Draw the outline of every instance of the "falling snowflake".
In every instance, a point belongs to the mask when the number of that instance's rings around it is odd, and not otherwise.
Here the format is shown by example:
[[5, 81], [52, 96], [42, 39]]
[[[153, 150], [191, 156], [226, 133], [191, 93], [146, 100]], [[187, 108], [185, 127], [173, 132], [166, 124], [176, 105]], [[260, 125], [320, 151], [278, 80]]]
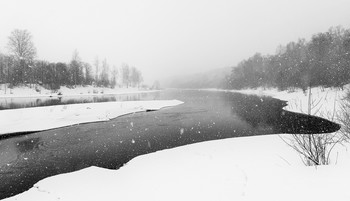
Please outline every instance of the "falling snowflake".
[[181, 128], [180, 130], [180, 134], [181, 136], [184, 132], [184, 128]]

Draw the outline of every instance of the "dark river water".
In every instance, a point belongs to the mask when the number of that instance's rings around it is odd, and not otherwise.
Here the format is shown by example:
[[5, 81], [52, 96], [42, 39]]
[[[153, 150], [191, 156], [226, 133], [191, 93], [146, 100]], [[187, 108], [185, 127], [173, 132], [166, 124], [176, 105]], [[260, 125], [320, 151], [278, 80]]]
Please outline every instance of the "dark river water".
[[136, 113], [116, 118], [107, 122], [83, 124], [45, 131], [17, 136], [8, 136], [0, 138], [0, 199], [15, 195], [30, 188], [38, 181], [49, 176], [75, 171], [92, 165], [112, 169], [117, 169], [136, 156], [170, 148], [203, 141], [246, 136], [286, 133], [322, 133], [333, 132], [339, 129], [339, 125], [324, 119], [286, 111], [282, 109], [287, 103], [273, 98], [244, 95], [237, 93], [214, 92], [191, 90], [167, 90], [162, 92], [116, 96], [90, 97], [78, 97], [74, 99], [23, 99], [7, 100], [12, 106], [1, 101], [2, 109], [11, 108], [28, 107], [48, 105], [52, 103], [57, 104], [68, 104], [83, 102], [114, 101], [143, 100], [162, 100], [177, 99], [186, 103], [178, 106], [162, 109], [158, 111]]

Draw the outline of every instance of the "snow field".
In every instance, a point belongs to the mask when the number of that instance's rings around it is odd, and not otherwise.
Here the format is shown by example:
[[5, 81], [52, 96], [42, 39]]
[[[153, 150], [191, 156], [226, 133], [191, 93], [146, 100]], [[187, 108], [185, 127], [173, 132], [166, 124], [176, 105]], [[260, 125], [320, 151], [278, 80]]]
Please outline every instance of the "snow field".
[[333, 166], [305, 167], [292, 149], [287, 146], [275, 135], [246, 137], [205, 142], [161, 151], [137, 157], [118, 170], [111, 170], [95, 167], [90, 167], [76, 172], [54, 176], [41, 181], [28, 191], [24, 193], [5, 200], [46, 200], [122, 200], [126, 201], [147, 200], [157, 201], [166, 200], [172, 201], [185, 200], [236, 200], [240, 201], [261, 200], [345, 200], [350, 200], [350, 193], [347, 189], [347, 184], [350, 177], [349, 162]]
[[35, 131], [39, 131], [62, 127], [72, 125], [91, 122], [107, 121], [122, 115], [149, 110], [157, 110], [163, 107], [174, 106], [184, 103], [177, 100], [160, 100], [158, 101], [135, 101], [115, 102], [93, 103], [62, 105], [16, 109], [12, 110], [4, 110], [0, 111], [0, 135], [14, 133]]

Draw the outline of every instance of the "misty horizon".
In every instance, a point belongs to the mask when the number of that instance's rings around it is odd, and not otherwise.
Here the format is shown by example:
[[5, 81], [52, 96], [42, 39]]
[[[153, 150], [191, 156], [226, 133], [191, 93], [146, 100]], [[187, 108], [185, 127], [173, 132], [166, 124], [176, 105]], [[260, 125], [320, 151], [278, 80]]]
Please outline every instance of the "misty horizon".
[[83, 61], [93, 64], [95, 58], [106, 59], [111, 66], [116, 65], [119, 69], [123, 63], [137, 67], [143, 74], [145, 83], [151, 84], [156, 80], [189, 74], [199, 73], [219, 68], [235, 66], [240, 62], [258, 52], [265, 54], [274, 54], [278, 46], [303, 38], [309, 39], [314, 34], [326, 31], [331, 27], [339, 25], [348, 28], [350, 2], [344, 1], [264, 1], [178, 1], [153, 1], [149, 2], [137, 1], [120, 2], [110, 1], [68, 1], [50, 2], [39, 0], [33, 1], [1, 1], [0, 6], [4, 9], [0, 14], [1, 19], [9, 19], [1, 21], [2, 32], [0, 32], [0, 53], [7, 53], [6, 44], [11, 31], [15, 29], [26, 29], [32, 34], [34, 43], [37, 49], [37, 59], [53, 62], [69, 62], [76, 49]]

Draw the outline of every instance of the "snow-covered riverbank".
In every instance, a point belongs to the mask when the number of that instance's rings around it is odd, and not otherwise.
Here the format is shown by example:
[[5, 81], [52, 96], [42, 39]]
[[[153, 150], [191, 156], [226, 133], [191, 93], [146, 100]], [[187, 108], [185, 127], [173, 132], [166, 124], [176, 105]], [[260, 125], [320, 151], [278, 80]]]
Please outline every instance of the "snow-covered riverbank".
[[[245, 137], [211, 141], [174, 148], [136, 157], [118, 170], [111, 170], [95, 167], [90, 167], [76, 172], [54, 176], [41, 181], [28, 191], [5, 200], [142, 200], [240, 200], [244, 201], [257, 200], [316, 200], [320, 201], [337, 200], [350, 200], [350, 194], [347, 188], [347, 184], [350, 179], [350, 155], [348, 151], [350, 147], [348, 143], [343, 146], [336, 146], [334, 152], [337, 156], [333, 161], [332, 165], [313, 167], [307, 167], [302, 163], [298, 154], [280, 139], [279, 135], [267, 135], [263, 136]], [[328, 109], [340, 108], [333, 103], [339, 104], [346, 95], [346, 91], [339, 91], [316, 89], [312, 91], [315, 98], [320, 98], [319, 104], [323, 105], [318, 111], [326, 114]], [[275, 97], [290, 101], [287, 109], [299, 111], [306, 107], [308, 96], [304, 95], [302, 91], [288, 92], [275, 92], [271, 95]], [[257, 90], [243, 93], [260, 93]], [[269, 96], [272, 92], [266, 92], [262, 93]]]
[[327, 201], [331, 200], [346, 201], [350, 199], [350, 193], [347, 189], [347, 184], [350, 178], [350, 171], [349, 154], [343, 150], [339, 150], [347, 155], [342, 154], [337, 165], [314, 167], [306, 167], [302, 165], [297, 154], [277, 136], [265, 136], [245, 137], [205, 142], [161, 151], [137, 157], [132, 160], [126, 165], [118, 170], [111, 170], [95, 167], [90, 167], [76, 172], [54, 176], [41, 181], [28, 191], [21, 194], [5, 200], [21, 200], [25, 201], [32, 200], [41, 201], [62, 200], [66, 201], [77, 200], [126, 200], [130, 201], [147, 200], [153, 201], [206, 200], [233, 200], [237, 201], [242, 200], [246, 201], [255, 200], [288, 200], [293, 201], [298, 200], [302, 201], [311, 200]]
[[[311, 114], [317, 116], [323, 117], [332, 120], [336, 121], [337, 112], [341, 112], [342, 103], [346, 97], [350, 92], [350, 83], [349, 85], [345, 85], [343, 89], [337, 88], [326, 88], [318, 87], [312, 88], [311, 93]], [[304, 91], [300, 89], [296, 89], [292, 91], [279, 91], [274, 88], [258, 88], [256, 89], [233, 90], [211, 89], [203, 89], [209, 91], [215, 91], [236, 92], [251, 95], [266, 96], [270, 96], [282, 100], [287, 101], [288, 105], [284, 109], [295, 112], [304, 113], [308, 113], [308, 96], [309, 91]]]
[[56, 90], [49, 90], [42, 87], [38, 85], [32, 87], [28, 86], [20, 86], [11, 89], [2, 84], [0, 86], [0, 98], [13, 98], [36, 97], [48, 97], [71, 96], [92, 96], [109, 95], [122, 94], [139, 93], [143, 93], [154, 92], [158, 90], [153, 90], [133, 88], [109, 88], [89, 86], [77, 86], [73, 88], [69, 88], [65, 86], [60, 87], [60, 89]]
[[165, 107], [174, 106], [184, 103], [177, 100], [164, 100], [162, 101], [136, 101], [114, 102], [92, 103], [61, 105], [42, 107], [26, 108], [11, 110], [6, 110], [0, 111], [0, 134], [6, 134], [22, 132], [39, 131], [62, 127], [72, 125], [91, 122], [107, 121], [122, 115], [150, 110], [157, 110]]

